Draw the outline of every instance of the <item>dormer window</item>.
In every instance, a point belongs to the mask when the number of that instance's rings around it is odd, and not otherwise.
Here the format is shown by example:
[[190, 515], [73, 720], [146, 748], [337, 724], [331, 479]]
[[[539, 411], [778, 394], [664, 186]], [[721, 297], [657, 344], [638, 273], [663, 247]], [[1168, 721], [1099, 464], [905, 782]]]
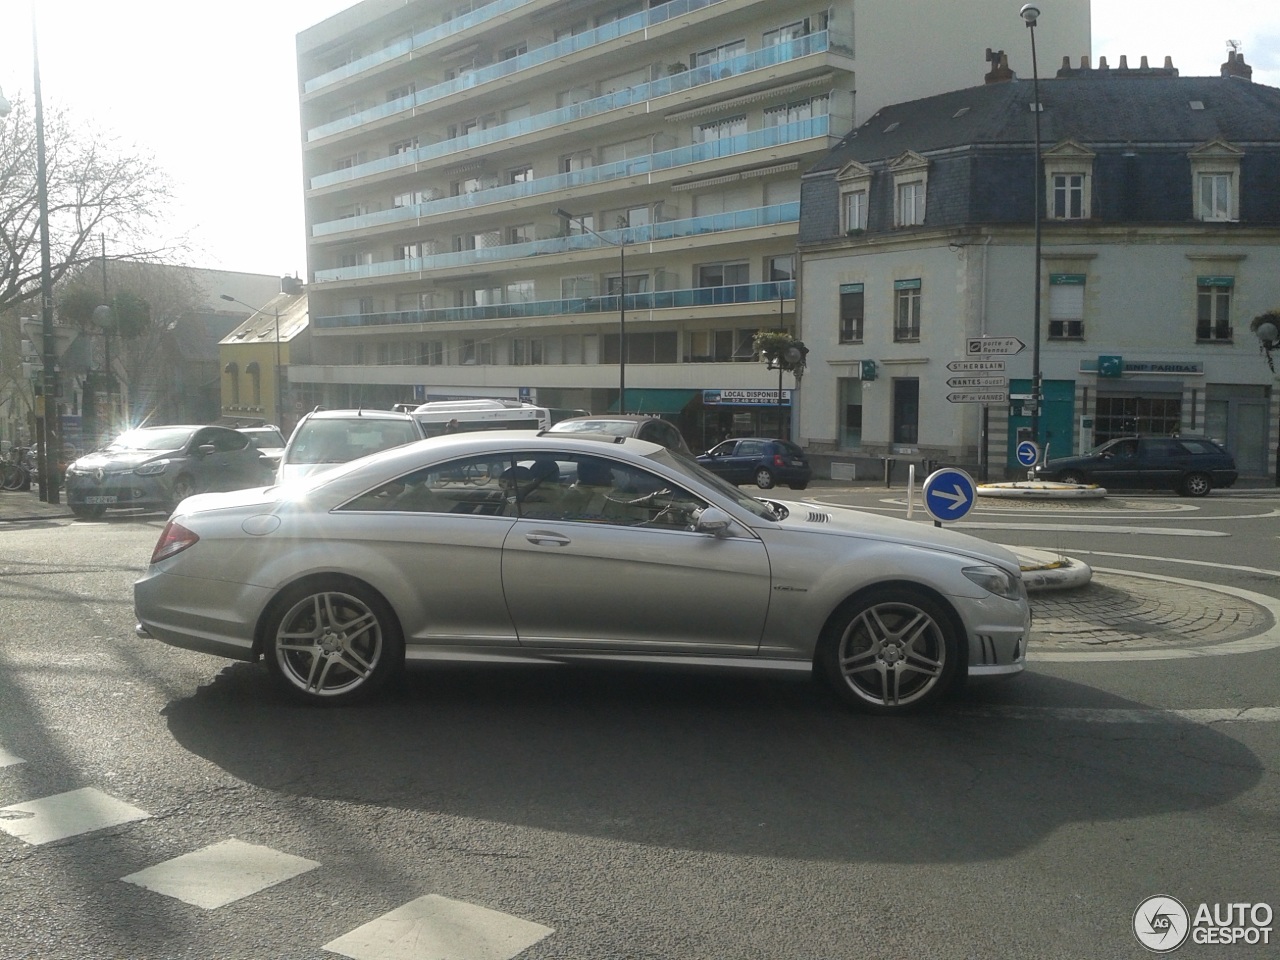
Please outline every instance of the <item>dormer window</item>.
[[1096, 154], [1076, 141], [1063, 141], [1043, 153], [1045, 184], [1046, 218], [1056, 220], [1085, 220], [1091, 217], [1092, 171]]
[[1191, 151], [1188, 155], [1191, 162], [1194, 218], [1207, 222], [1227, 222], [1239, 220], [1239, 202], [1240, 164], [1243, 151], [1221, 140], [1214, 140]]
[[868, 167], [856, 162], [851, 162], [839, 171], [836, 177], [840, 193], [840, 230], [842, 234], [855, 236], [866, 231], [868, 222], [869, 197], [872, 173]]
[[911, 151], [907, 151], [889, 164], [894, 180], [894, 224], [899, 227], [916, 226], [925, 224], [928, 165], [928, 160]]

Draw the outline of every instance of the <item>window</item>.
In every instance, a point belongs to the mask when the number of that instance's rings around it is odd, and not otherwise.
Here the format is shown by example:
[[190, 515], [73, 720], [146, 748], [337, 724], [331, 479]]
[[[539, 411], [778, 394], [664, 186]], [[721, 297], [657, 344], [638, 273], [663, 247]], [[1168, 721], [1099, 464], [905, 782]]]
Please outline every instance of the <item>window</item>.
[[746, 47], [745, 40], [740, 39], [709, 50], [705, 50], [694, 54], [692, 63], [695, 68], [725, 61], [746, 53]]
[[1231, 175], [1224, 173], [1203, 173], [1198, 178], [1198, 218], [1207, 221], [1223, 221], [1232, 219]]
[[1241, 149], [1223, 141], [1215, 139], [1192, 150], [1188, 153], [1192, 174], [1192, 194], [1194, 217], [1201, 221], [1234, 221], [1239, 219], [1240, 200], [1239, 193], [1241, 160], [1243, 153]]
[[810, 31], [808, 19], [764, 32], [762, 36], [762, 46], [767, 47], [792, 41], [807, 35]]
[[778, 283], [795, 280], [795, 255], [786, 255], [769, 258], [766, 263], [766, 275], [769, 282]]
[[395, 259], [406, 261], [417, 259], [421, 257], [421, 244], [413, 243], [411, 244], [401, 244], [397, 246]]
[[1052, 177], [1052, 195], [1050, 216], [1055, 219], [1082, 219], [1084, 215], [1084, 187], [1085, 177], [1081, 174], [1057, 174]]
[[1043, 153], [1045, 214], [1048, 219], [1065, 220], [1081, 220], [1091, 218], [1091, 182], [1095, 153], [1077, 141], [1069, 139], [1058, 143]]
[[922, 225], [924, 221], [925, 205], [925, 189], [923, 181], [909, 181], [897, 185], [897, 226], [904, 226]]
[[488, 341], [478, 341], [471, 339], [463, 339], [459, 353], [459, 362], [464, 365], [492, 365], [492, 344]]
[[747, 133], [747, 117], [743, 115], [699, 125], [694, 132], [694, 143], [704, 143], [726, 139]]
[[508, 171], [506, 182], [512, 184], [529, 182], [534, 179], [532, 166], [524, 165]]
[[1196, 337], [1197, 341], [1224, 342], [1232, 340], [1231, 314], [1231, 300], [1234, 283], [1234, 277], [1198, 277], [1197, 282], [1197, 314]]
[[919, 340], [920, 334], [921, 284], [919, 279], [895, 281], [894, 287], [895, 295], [895, 313], [893, 337], [895, 342]]
[[736, 285], [749, 283], [749, 265], [743, 261], [732, 263], [718, 263], [701, 265], [696, 269], [697, 286], [701, 288]]
[[1049, 339], [1083, 339], [1084, 333], [1083, 321], [1085, 282], [1085, 276], [1076, 274], [1050, 274], [1049, 281], [1048, 310], [1049, 318], [1048, 335]]
[[389, 155], [397, 155], [404, 154], [416, 149], [418, 146], [418, 140], [416, 137], [393, 142], [389, 148]]
[[825, 116], [828, 111], [828, 100], [826, 96], [821, 96], [767, 109], [764, 113], [764, 124], [766, 128], [779, 126], [811, 119], [816, 116]]
[[862, 283], [840, 284], [839, 321], [839, 343], [856, 343], [863, 341], [864, 307], [864, 287]]
[[408, 97], [413, 96], [416, 91], [416, 85], [413, 81], [408, 83], [394, 88], [387, 91], [386, 100], [388, 103]]
[[532, 223], [516, 225], [508, 228], [508, 233], [507, 242], [510, 244], [519, 244], [532, 242], [535, 238], [535, 229]]
[[842, 194], [841, 221], [841, 228], [845, 235], [865, 231], [867, 223], [867, 190], [855, 190]]

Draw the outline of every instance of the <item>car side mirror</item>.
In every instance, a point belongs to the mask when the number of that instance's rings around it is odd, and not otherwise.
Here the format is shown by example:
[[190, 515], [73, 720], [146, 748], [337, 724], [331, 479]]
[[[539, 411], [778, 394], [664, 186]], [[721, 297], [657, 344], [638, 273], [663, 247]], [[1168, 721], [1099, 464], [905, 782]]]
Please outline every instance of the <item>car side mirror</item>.
[[727, 533], [733, 521], [729, 515], [718, 508], [709, 506], [703, 509], [696, 518], [693, 528], [695, 532], [709, 534], [716, 537], [722, 537]]
[[201, 444], [197, 449], [201, 455], [210, 455], [216, 452], [216, 446], [211, 443]]

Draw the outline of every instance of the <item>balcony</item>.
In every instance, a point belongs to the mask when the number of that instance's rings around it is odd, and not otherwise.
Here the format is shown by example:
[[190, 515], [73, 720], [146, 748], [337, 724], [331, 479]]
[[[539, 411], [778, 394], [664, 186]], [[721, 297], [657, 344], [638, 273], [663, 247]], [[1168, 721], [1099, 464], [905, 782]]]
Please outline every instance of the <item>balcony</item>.
[[761, 129], [737, 136], [602, 165], [572, 172], [382, 211], [318, 223], [312, 227], [313, 238], [326, 237], [400, 223], [410, 224], [427, 217], [462, 212], [487, 205], [556, 194], [565, 190], [679, 168], [706, 161], [723, 159], [761, 149], [827, 137], [830, 127], [830, 116], [824, 115], [807, 120]]
[[[405, 114], [440, 100], [560, 59], [571, 53], [589, 49], [644, 30], [653, 25], [725, 0], [678, 0], [646, 12], [634, 15], [534, 50], [519, 56], [483, 67], [400, 98], [309, 129], [306, 135], [306, 143], [313, 143], [401, 113]], [[649, 88], [650, 93], [629, 102], [640, 102], [738, 75], [746, 69], [755, 70], [771, 64], [765, 63], [751, 67], [738, 63], [757, 57], [778, 57], [773, 63], [783, 63], [797, 55], [782, 55], [782, 48], [810, 47], [804, 56], [836, 48], [848, 53], [852, 50], [852, 38], [834, 42], [826, 30], [737, 57], [697, 68], [629, 89], [636, 90]]]
[[419, 274], [431, 270], [455, 268], [506, 261], [521, 261], [531, 257], [569, 253], [621, 245], [645, 244], [706, 234], [724, 233], [758, 227], [799, 222], [800, 202], [794, 202], [602, 232], [598, 236], [593, 234], [558, 237], [525, 243], [501, 245], [410, 259], [385, 261], [316, 271], [315, 282], [349, 281], [376, 278], [393, 278]]
[[[312, 322], [317, 329], [336, 329], [358, 327], [414, 325], [489, 320], [518, 320], [532, 318], [554, 318], [571, 315], [598, 314], [608, 317], [619, 313], [618, 294], [604, 296], [465, 307], [402, 311], [374, 314], [316, 317]], [[665, 309], [752, 303], [776, 303], [781, 300], [795, 299], [795, 281], [774, 282], [630, 294], [624, 297], [626, 310], [639, 312]]]
[[[310, 180], [310, 189], [317, 190], [405, 168], [415, 170], [419, 164], [545, 130], [560, 130], [564, 125], [733, 77], [740, 77], [825, 52], [831, 48], [830, 33], [823, 31], [714, 64], [698, 68], [513, 122], [474, 132], [466, 136], [423, 146], [397, 154], [317, 175]], [[366, 122], [413, 109], [416, 100], [432, 91], [427, 90], [337, 122], [344, 123], [366, 117]]]
[[536, 2], [536, 0], [496, 0], [496, 1], [442, 24], [422, 31], [365, 56], [306, 81], [303, 86], [304, 94], [312, 94], [359, 75], [373, 70], [402, 56], [487, 22], [505, 14]]

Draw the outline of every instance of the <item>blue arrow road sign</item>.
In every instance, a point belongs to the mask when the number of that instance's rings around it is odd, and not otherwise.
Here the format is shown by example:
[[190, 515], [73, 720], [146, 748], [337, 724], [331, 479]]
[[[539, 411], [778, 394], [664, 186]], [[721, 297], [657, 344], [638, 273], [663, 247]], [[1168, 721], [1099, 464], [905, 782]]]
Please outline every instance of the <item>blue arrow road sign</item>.
[[1040, 452], [1038, 446], [1034, 441], [1028, 440], [1024, 440], [1017, 445], [1016, 452], [1016, 456], [1020, 465], [1029, 467], [1035, 465], [1038, 461]]
[[976, 488], [973, 480], [965, 471], [953, 468], [943, 468], [930, 475], [923, 484], [922, 492], [924, 508], [938, 522], [952, 522], [963, 518], [974, 506]]

